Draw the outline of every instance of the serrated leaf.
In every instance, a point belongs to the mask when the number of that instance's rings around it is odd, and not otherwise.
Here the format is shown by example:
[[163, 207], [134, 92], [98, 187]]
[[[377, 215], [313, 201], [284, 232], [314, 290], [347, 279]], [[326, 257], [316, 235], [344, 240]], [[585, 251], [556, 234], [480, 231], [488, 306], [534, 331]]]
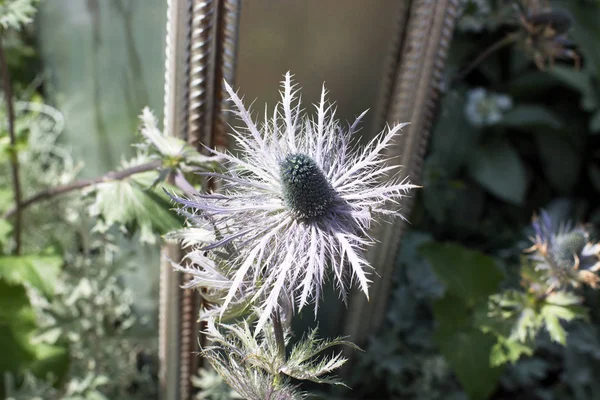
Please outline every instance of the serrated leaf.
[[525, 168], [516, 150], [505, 141], [491, 143], [477, 150], [469, 163], [469, 173], [472, 178], [491, 193], [504, 200], [514, 204], [522, 204], [527, 187], [527, 178]]
[[536, 105], [518, 105], [518, 106], [508, 111], [504, 114], [500, 124], [506, 126], [518, 128], [523, 128], [542, 127], [546, 128], [559, 129], [564, 125], [561, 119], [554, 113], [550, 110], [542, 106]]
[[579, 306], [581, 303], [581, 298], [573, 293], [562, 291], [558, 291], [550, 294], [546, 297], [545, 302], [546, 304], [566, 307], [569, 306]]
[[0, 3], [0, 26], [5, 29], [11, 28], [14, 29], [21, 29], [22, 25], [26, 25], [32, 21], [37, 9], [36, 7], [40, 0], [7, 0]]
[[533, 340], [538, 332], [539, 326], [537, 315], [533, 309], [529, 308], [524, 308], [518, 315], [513, 328], [510, 335], [509, 339], [515, 340], [515, 339], [522, 343], [524, 343], [529, 340]]
[[431, 264], [437, 276], [447, 287], [448, 293], [464, 300], [469, 306], [473, 306], [479, 301], [483, 300], [496, 291], [497, 287], [503, 278], [503, 273], [492, 258], [480, 252], [468, 249], [456, 244], [432, 242], [419, 246], [419, 251]]
[[529, 356], [533, 354], [533, 348], [525, 344], [512, 340], [499, 337], [497, 343], [492, 348], [490, 354], [490, 365], [495, 366], [499, 366], [508, 362], [513, 363], [517, 362], [523, 355]]
[[40, 291], [44, 294], [50, 296], [53, 294], [56, 283], [63, 261], [61, 257], [56, 255], [25, 255], [23, 256], [6, 256], [0, 257], [0, 277], [12, 284], [21, 284], [30, 285]]
[[580, 305], [580, 300], [573, 293], [560, 292], [556, 292], [549, 295], [545, 300], [540, 311], [540, 315], [543, 319], [545, 327], [549, 333], [552, 340], [565, 345], [566, 343], [566, 333], [564, 329], [561, 325], [561, 320], [568, 321], [579, 318], [587, 318], [587, 309]]
[[90, 207], [90, 213], [103, 219], [105, 225], [98, 225], [97, 229], [104, 231], [114, 225], [122, 226], [129, 234], [139, 230], [141, 242], [154, 243], [157, 235], [168, 233], [181, 227], [183, 222], [176, 213], [170, 211], [170, 200], [161, 188], [149, 189], [156, 178], [156, 172], [152, 171], [146, 173], [140, 173], [129, 179], [102, 183], [96, 187], [96, 200]]
[[552, 315], [545, 315], [544, 320], [545, 326], [552, 340], [564, 345], [566, 344], [566, 333], [564, 329], [561, 325], [559, 320], [556, 316]]

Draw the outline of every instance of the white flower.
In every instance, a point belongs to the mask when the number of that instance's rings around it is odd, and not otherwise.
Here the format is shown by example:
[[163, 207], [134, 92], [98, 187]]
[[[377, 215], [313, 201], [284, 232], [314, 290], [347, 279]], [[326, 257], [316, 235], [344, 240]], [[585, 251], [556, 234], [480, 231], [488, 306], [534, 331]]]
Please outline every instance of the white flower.
[[465, 107], [465, 114], [467, 118], [472, 125], [476, 126], [493, 125], [501, 121], [504, 112], [512, 108], [512, 99], [507, 95], [490, 92], [483, 88], [476, 88], [469, 91], [467, 95], [467, 103]]
[[365, 112], [346, 130], [334, 118], [334, 107], [325, 101], [324, 87], [314, 120], [301, 115], [298, 92], [288, 72], [282, 84], [281, 101], [275, 108], [270, 119], [265, 110], [265, 122], [258, 126], [235, 92], [225, 84], [243, 127], [234, 128], [232, 134], [238, 145], [238, 155], [213, 151], [226, 162], [227, 174], [207, 173], [203, 175], [220, 178], [224, 184], [221, 193], [198, 195], [186, 199], [174, 198], [184, 207], [179, 211], [191, 217], [196, 227], [215, 230], [215, 242], [196, 250], [210, 254], [220, 248], [234, 249], [235, 256], [229, 260], [231, 284], [221, 309], [222, 313], [244, 285], [254, 285], [257, 289], [253, 299], [261, 301], [262, 311], [256, 331], [260, 331], [281, 296], [293, 296], [299, 309], [312, 301], [316, 306], [329, 269], [344, 300], [350, 286], [356, 281], [367, 297], [371, 267], [364, 255], [365, 248], [373, 242], [367, 231], [375, 215], [401, 216], [398, 211], [399, 202], [414, 185], [393, 175], [398, 166], [389, 166], [383, 153], [405, 124], [399, 124], [379, 134], [362, 149], [357, 146], [356, 129]]

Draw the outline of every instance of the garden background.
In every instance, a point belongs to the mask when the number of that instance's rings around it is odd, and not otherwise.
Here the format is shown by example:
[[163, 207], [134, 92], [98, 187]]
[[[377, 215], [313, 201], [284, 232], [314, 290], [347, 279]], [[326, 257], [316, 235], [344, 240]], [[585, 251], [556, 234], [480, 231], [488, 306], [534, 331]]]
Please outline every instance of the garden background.
[[[553, 8], [567, 11], [573, 20], [562, 47], [574, 50], [576, 57], [548, 57], [542, 71], [523, 41], [498, 48], [466, 74], [461, 73], [475, 57], [523, 26], [517, 16], [535, 1], [463, 1], [445, 70], [439, 107], [422, 172], [422, 189], [414, 192], [415, 202], [399, 254], [394, 279], [384, 326], [373, 333], [345, 377], [346, 388], [306, 387], [318, 397], [336, 399], [599, 399], [600, 321], [598, 291], [586, 286], [571, 292], [578, 300], [558, 309], [532, 307], [533, 316], [523, 311], [495, 331], [479, 314], [490, 297], [523, 287], [524, 250], [531, 246], [532, 216], [545, 210], [558, 225], [584, 223], [595, 241], [600, 215], [600, 4], [589, 0], [552, 2]], [[15, 254], [14, 217], [0, 219], [0, 392], [13, 399], [158, 399], [157, 322], [160, 236], [182, 225], [161, 189], [148, 192], [154, 178], [142, 176], [129, 184], [134, 201], [115, 211], [115, 186], [71, 193], [24, 210], [21, 255]], [[3, 47], [12, 80], [17, 146], [9, 142], [6, 91], [0, 113], [0, 214], [14, 207], [14, 188], [11, 176], [11, 154], [19, 155], [23, 197], [80, 178], [91, 178], [119, 168], [137, 156], [139, 113], [148, 105], [161, 121], [164, 85], [166, 4], [157, 0], [45, 0], [30, 24], [19, 20], [36, 1], [0, 1]], [[347, 121], [376, 104], [395, 7], [392, 0], [335, 2], [242, 1], [237, 83], [247, 98], [271, 105], [276, 99], [275, 87], [285, 71], [292, 70], [304, 87], [304, 106], [318, 100], [323, 80], [339, 106], [339, 118]], [[198, 372], [198, 398], [227, 399], [233, 395], [214, 374]], [[335, 335], [341, 308], [334, 294], [318, 320], [324, 336]], [[375, 133], [372, 116], [367, 118], [362, 133], [367, 138]], [[22, 7], [22, 13], [10, 14], [10, 3]]]

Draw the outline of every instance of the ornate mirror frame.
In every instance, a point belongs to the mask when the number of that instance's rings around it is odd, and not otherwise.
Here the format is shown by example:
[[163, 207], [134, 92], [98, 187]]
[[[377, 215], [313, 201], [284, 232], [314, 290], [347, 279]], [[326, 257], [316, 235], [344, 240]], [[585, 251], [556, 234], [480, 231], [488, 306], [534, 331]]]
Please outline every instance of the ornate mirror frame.
[[[227, 122], [223, 79], [234, 84], [237, 53], [241, 0], [169, 0], [167, 25], [164, 128], [170, 134], [185, 138], [191, 144], [199, 148], [203, 146], [227, 147]], [[410, 125], [401, 138], [389, 151], [390, 156], [396, 156], [405, 167], [404, 172], [413, 183], [419, 183], [422, 163], [435, 113], [444, 66], [457, 14], [458, 0], [404, 0], [397, 3], [392, 52], [388, 55], [387, 72], [381, 85], [374, 124], [378, 131], [387, 123], [410, 121]], [[159, 319], [160, 333], [159, 343], [161, 399], [191, 399], [193, 394], [190, 378], [195, 374], [201, 361], [197, 354], [198, 346], [202, 339], [198, 334], [201, 328], [197, 322], [200, 298], [195, 291], [180, 289], [184, 277], [174, 272], [166, 260], [161, 266], [160, 311]], [[382, 324], [393, 279], [374, 278], [370, 302], [362, 296], [353, 296], [344, 318], [343, 333], [359, 344], [364, 343], [368, 334]], [[406, 223], [398, 220], [393, 224], [383, 224], [374, 234], [379, 243], [369, 252], [369, 259], [380, 277], [390, 277], [395, 268], [399, 244]], [[163, 248], [163, 258], [180, 259], [183, 251], [173, 245]], [[409, 215], [413, 200], [408, 199], [403, 205], [403, 215]]]

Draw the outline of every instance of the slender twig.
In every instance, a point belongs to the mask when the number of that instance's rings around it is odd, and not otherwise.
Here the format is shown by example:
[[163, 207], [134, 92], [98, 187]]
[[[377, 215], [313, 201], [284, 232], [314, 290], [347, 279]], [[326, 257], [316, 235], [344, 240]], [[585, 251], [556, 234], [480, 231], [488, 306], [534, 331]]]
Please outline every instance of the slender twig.
[[516, 33], [509, 34], [503, 38], [494, 43], [487, 48], [481, 53], [461, 71], [455, 77], [452, 81], [453, 84], [463, 79], [475, 68], [488, 57], [495, 52], [506, 46], [515, 42], [519, 36], [519, 32], [514, 32]]
[[276, 342], [278, 349], [279, 355], [284, 362], [286, 358], [285, 342], [282, 324], [279, 311], [277, 309], [272, 312], [272, 319], [275, 337]]
[[79, 180], [68, 184], [51, 188], [41, 191], [20, 203], [18, 207], [8, 210], [3, 217], [8, 218], [33, 204], [41, 201], [48, 200], [56, 196], [97, 184], [107, 182], [122, 180], [132, 175], [156, 169], [163, 163], [159, 159], [151, 162], [135, 166], [118, 171], [113, 171], [101, 176], [90, 179]]
[[0, 35], [0, 66], [2, 70], [2, 83], [4, 94], [4, 101], [7, 107], [8, 123], [8, 129], [11, 147], [10, 158], [15, 206], [15, 222], [14, 226], [15, 244], [15, 254], [19, 255], [21, 251], [22, 212], [21, 201], [21, 188], [19, 176], [19, 164], [15, 132], [15, 118], [11, 79], [7, 64], [2, 41], [2, 37]]

